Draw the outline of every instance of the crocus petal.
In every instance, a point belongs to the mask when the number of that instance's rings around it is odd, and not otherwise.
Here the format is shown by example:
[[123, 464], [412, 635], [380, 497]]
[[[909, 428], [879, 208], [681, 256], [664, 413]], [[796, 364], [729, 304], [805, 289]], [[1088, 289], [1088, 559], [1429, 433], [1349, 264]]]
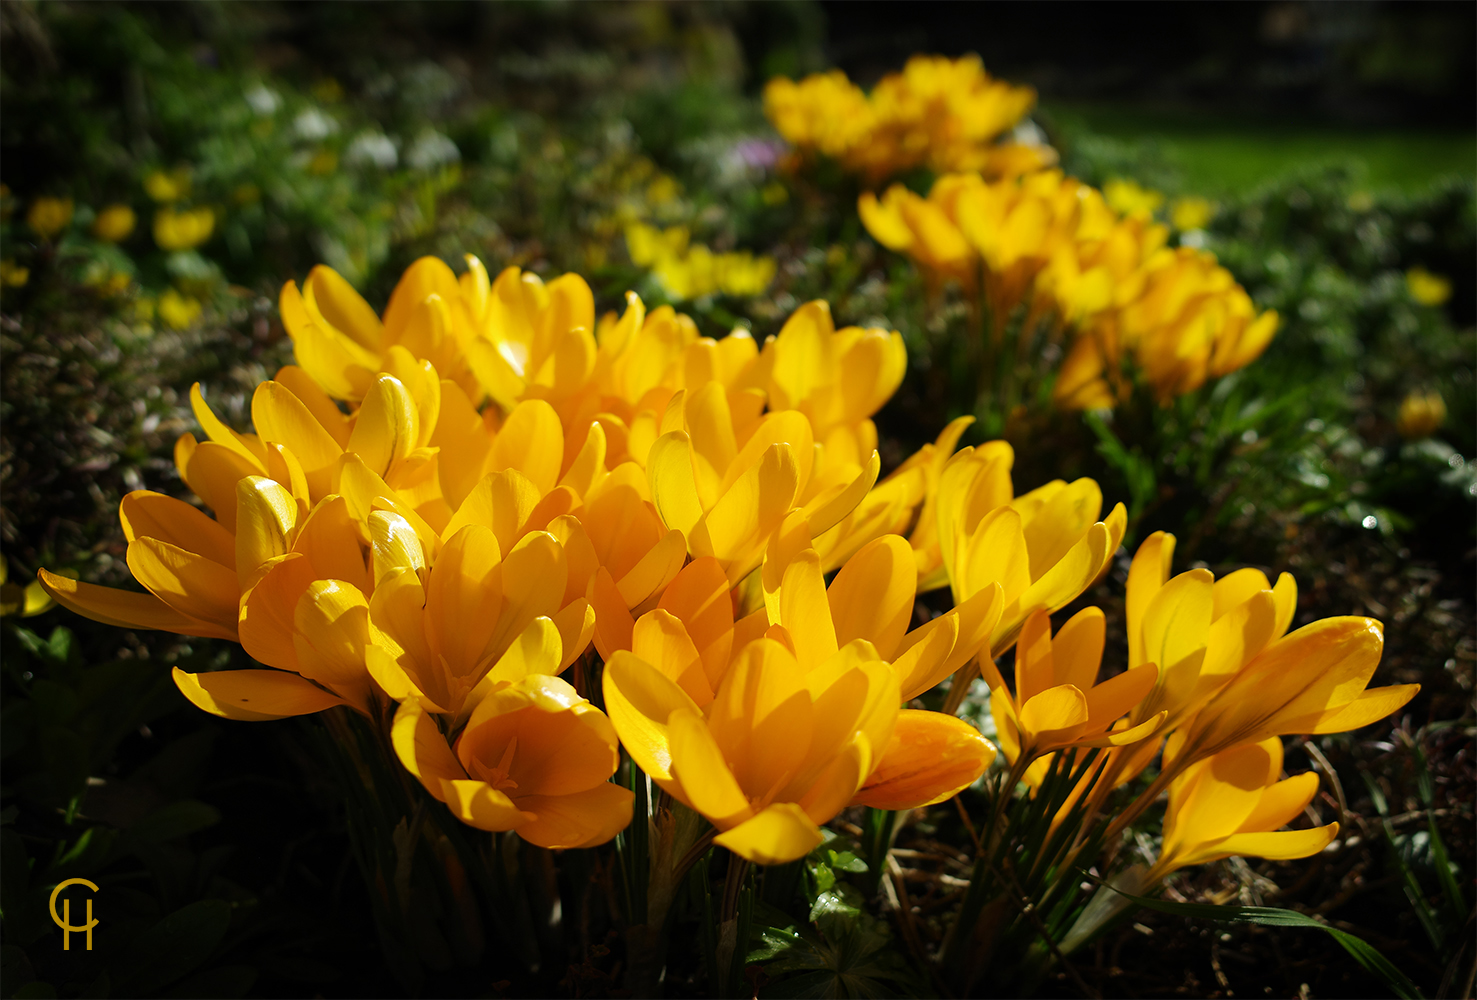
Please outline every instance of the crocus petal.
[[172, 672], [173, 679], [184, 696], [202, 710], [221, 717], [243, 721], [263, 721], [313, 713], [344, 704], [344, 700], [295, 674], [282, 671], [253, 669], [220, 671], [192, 674], [175, 667]]
[[1324, 826], [1307, 830], [1249, 833], [1239, 833], [1185, 855], [1180, 864], [1197, 864], [1232, 856], [1257, 857], [1275, 860], [1293, 860], [1312, 856], [1327, 847], [1337, 836], [1339, 824], [1335, 822]]
[[717, 559], [701, 558], [693, 561], [680, 571], [662, 594], [658, 607], [676, 616], [681, 621], [699, 653], [710, 688], [715, 690], [727, 668], [733, 648], [734, 606], [729, 583]]
[[888, 535], [864, 545], [839, 571], [827, 592], [830, 614], [835, 627], [835, 641], [838, 647], [858, 638], [870, 640], [883, 660], [893, 660], [913, 612], [916, 572], [912, 550], [905, 539], [896, 535]]
[[136, 579], [160, 598], [190, 617], [209, 622], [234, 637], [240, 591], [235, 573], [213, 561], [153, 538], [141, 537], [128, 544], [127, 563]]
[[783, 864], [803, 857], [820, 844], [823, 838], [818, 827], [798, 804], [792, 803], [775, 803], [743, 823], [715, 837], [715, 843], [752, 862], [763, 865]]
[[489, 458], [489, 468], [495, 472], [509, 467], [520, 471], [537, 487], [541, 495], [552, 489], [558, 482], [563, 456], [563, 429], [557, 414], [547, 401], [530, 398], [518, 404], [509, 415], [496, 437]]
[[1268, 786], [1252, 811], [1237, 829], [1236, 833], [1255, 832], [1275, 830], [1289, 823], [1304, 811], [1317, 793], [1320, 782], [1318, 774], [1314, 772], [1306, 772]]
[[537, 818], [536, 814], [524, 811], [504, 793], [481, 781], [464, 779], [443, 781], [444, 800], [453, 815], [468, 825], [491, 832], [502, 832], [514, 829]]
[[523, 527], [541, 499], [538, 489], [529, 479], [515, 468], [489, 474], [479, 480], [453, 515], [441, 536], [449, 538], [467, 524], [477, 524], [491, 528], [498, 539], [501, 552], [506, 555], [521, 536]]
[[865, 736], [858, 734], [843, 747], [840, 753], [832, 757], [829, 764], [811, 780], [809, 788], [797, 803], [811, 820], [819, 824], [829, 821], [847, 805], [862, 784], [872, 765], [871, 753]]
[[1153, 688], [1158, 676], [1158, 667], [1153, 664], [1144, 664], [1112, 677], [1085, 692], [1091, 729], [1100, 731], [1108, 727], [1142, 701]]
[[997, 754], [997, 749], [968, 722], [936, 712], [904, 710], [899, 712], [892, 739], [853, 801], [876, 808], [893, 810], [915, 808], [943, 801], [971, 784], [983, 774]]
[[233, 570], [236, 565], [235, 542], [231, 533], [197, 508], [172, 497], [139, 489], [126, 495], [120, 505], [120, 519], [126, 538], [130, 542], [140, 536], [149, 536], [170, 542], [188, 551], [195, 552]]
[[628, 651], [618, 651], [606, 663], [602, 679], [606, 710], [625, 748], [642, 771], [658, 781], [673, 784], [671, 769], [671, 739], [668, 721], [673, 712], [686, 708], [701, 717], [701, 711], [681, 688], [656, 669]]
[[706, 817], [721, 830], [735, 826], [754, 815], [749, 802], [702, 717], [688, 710], [672, 712], [668, 723], [671, 733], [672, 773], [680, 784], [688, 805]]
[[1043, 692], [1025, 703], [1020, 712], [1020, 723], [1030, 734], [1044, 736], [1071, 730], [1088, 723], [1089, 715], [1088, 702], [1083, 693], [1073, 685], [1058, 685]]
[[608, 782], [604, 782], [590, 789], [566, 795], [521, 795], [516, 801], [517, 808], [535, 816], [516, 827], [519, 837], [538, 846], [550, 849], [568, 849], [593, 847], [607, 842], [631, 823], [634, 797], [633, 791]]
[[904, 636], [903, 647], [893, 660], [893, 665], [899, 677], [902, 700], [908, 701], [931, 689], [952, 673], [948, 661], [959, 637], [959, 615], [947, 614], [934, 619]]
[[151, 593], [137, 593], [75, 581], [43, 569], [38, 572], [38, 579], [44, 589], [56, 602], [80, 615], [102, 623], [124, 628], [161, 630], [181, 634], [237, 641], [236, 629], [192, 617], [172, 607]]
[[259, 385], [252, 398], [252, 420], [259, 434], [266, 440], [287, 445], [301, 464], [312, 496], [318, 498], [330, 492], [333, 467], [344, 450], [343, 446], [298, 397], [288, 387], [277, 381], [268, 381]]
[[589, 646], [594, 635], [596, 616], [594, 608], [586, 598], [578, 598], [553, 615], [552, 620], [559, 633], [562, 652], [558, 670], [567, 669]]
[[1321, 714], [1307, 731], [1315, 735], [1346, 732], [1361, 728], [1390, 715], [1402, 708], [1419, 692], [1421, 685], [1416, 684], [1390, 686], [1362, 692], [1356, 699], [1333, 711]]

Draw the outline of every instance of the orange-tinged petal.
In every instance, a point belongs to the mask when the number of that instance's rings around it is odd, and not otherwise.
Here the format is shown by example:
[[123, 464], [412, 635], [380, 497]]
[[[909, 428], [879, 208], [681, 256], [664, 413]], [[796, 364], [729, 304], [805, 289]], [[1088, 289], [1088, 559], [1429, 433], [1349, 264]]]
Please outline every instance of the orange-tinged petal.
[[646, 470], [654, 503], [666, 527], [689, 534], [701, 519], [704, 511], [698, 492], [690, 437], [681, 430], [661, 435], [653, 444], [647, 457]]
[[632, 640], [632, 651], [640, 658], [656, 667], [677, 684], [700, 706], [705, 706], [713, 700], [713, 694], [697, 649], [681, 621], [673, 615], [659, 608], [647, 613], [636, 623]]
[[635, 622], [608, 571], [602, 567], [590, 581], [588, 598], [595, 613], [594, 643], [603, 660], [609, 663], [616, 651], [632, 649]]
[[535, 817], [515, 827], [519, 837], [538, 846], [550, 849], [568, 849], [593, 847], [607, 842], [631, 823], [634, 795], [630, 790], [608, 782], [604, 782], [592, 788], [572, 794], [558, 796], [542, 795], [519, 796], [516, 802], [518, 808]]
[[238, 614], [239, 588], [236, 574], [215, 562], [157, 539], [141, 537], [128, 544], [127, 562], [136, 579], [168, 604], [189, 616], [212, 624], [234, 636]]
[[197, 553], [233, 570], [236, 565], [235, 541], [230, 532], [198, 509], [177, 499], [149, 491], [137, 490], [126, 495], [120, 505], [120, 520], [126, 537], [129, 542], [140, 536], [154, 537], [174, 544], [185, 550]]
[[[268, 381], [258, 385], [251, 403], [253, 424], [263, 439], [288, 446], [303, 468], [311, 496], [317, 499], [329, 493], [334, 465], [344, 449], [314, 413], [287, 387], [276, 381]], [[341, 425], [342, 419], [335, 409], [334, 416]]]
[[176, 609], [151, 593], [138, 593], [84, 583], [54, 574], [42, 568], [38, 573], [38, 579], [44, 589], [58, 603], [80, 615], [102, 623], [130, 629], [155, 629], [186, 635], [237, 640], [237, 630], [190, 616]]
[[708, 713], [708, 728], [739, 783], [748, 795], [757, 799], [778, 788], [797, 771], [808, 754], [813, 732], [812, 703], [809, 691], [800, 685], [802, 678], [791, 653], [777, 641], [766, 639], [755, 642], [738, 653], [724, 680]]
[[413, 699], [421, 700], [432, 711], [445, 715], [447, 709], [429, 701], [424, 694], [386, 648], [370, 644], [365, 650], [365, 664], [367, 672], [378, 687], [393, 701], [401, 702]]
[[[507, 567], [498, 560], [498, 542], [491, 529], [478, 525], [469, 525], [450, 537], [437, 559], [426, 581], [425, 628], [434, 654], [439, 654], [445, 668], [457, 677], [468, 677], [487, 654], [498, 655], [502, 649], [494, 651], [491, 636], [507, 615], [502, 591], [510, 588], [498, 586], [499, 579], [506, 583]], [[513, 631], [508, 631], [506, 638], [510, 641], [537, 615], [530, 615]], [[515, 587], [522, 589], [527, 581], [520, 581]]]
[[714, 838], [715, 843], [752, 862], [763, 865], [783, 864], [803, 857], [822, 843], [823, 838], [816, 823], [810, 819], [799, 805], [792, 803], [775, 803], [746, 821]]
[[1419, 684], [1389, 686], [1363, 692], [1352, 701], [1333, 711], [1321, 714], [1306, 731], [1314, 735], [1352, 731], [1371, 724], [1392, 714], [1407, 704], [1420, 690]]
[[512, 830], [537, 818], [535, 813], [524, 811], [504, 793], [481, 781], [465, 779], [443, 782], [444, 800], [452, 813], [463, 822], [478, 829], [495, 832]]
[[637, 607], [662, 590], [676, 577], [686, 559], [687, 543], [682, 533], [675, 529], [670, 531], [637, 562], [616, 584], [628, 607]]
[[438, 728], [433, 717], [426, 712], [417, 699], [407, 699], [397, 709], [391, 731], [391, 742], [401, 763], [414, 776], [438, 799], [447, 802], [447, 793], [442, 783], [467, 779], [466, 773]]
[[[467, 724], [468, 728], [481, 723], [496, 706], [486, 701], [486, 696], [495, 689], [523, 683], [526, 678], [555, 675], [559, 670], [562, 657], [562, 639], [557, 627], [549, 617], [534, 618], [487, 672], [467, 699], [463, 714], [471, 712]], [[572, 687], [566, 694], [574, 694]], [[560, 685], [569, 686], [560, 681]]]
[[1058, 680], [1054, 666], [1053, 647], [1049, 614], [1044, 610], [1036, 610], [1026, 617], [1015, 645], [1016, 700], [1024, 705], [1037, 695], [1055, 686], [1070, 683]]
[[378, 350], [383, 331], [379, 317], [350, 284], [332, 268], [319, 264], [311, 270], [304, 284], [304, 294], [313, 304], [326, 322], [367, 349]]
[[1314, 772], [1305, 772], [1267, 787], [1251, 812], [1235, 832], [1259, 832], [1275, 830], [1289, 823], [1303, 812], [1316, 794], [1319, 786], [1319, 776]]
[[658, 670], [628, 651], [618, 651], [607, 661], [603, 674], [603, 690], [607, 713], [628, 753], [641, 769], [655, 780], [669, 784], [673, 783], [671, 740], [668, 720], [675, 711], [686, 708], [701, 718], [701, 711], [682, 689]]
[[1249, 599], [1258, 591], [1271, 591], [1271, 585], [1262, 571], [1254, 568], [1244, 568], [1233, 572], [1215, 581], [1213, 589], [1214, 601], [1213, 620], [1218, 620], [1229, 611]]
[[[310, 413], [317, 424], [327, 432], [340, 449], [347, 443], [351, 429], [349, 421], [333, 400], [303, 368], [292, 365], [280, 368], [275, 377], [275, 382], [296, 398]], [[258, 431], [269, 440], [274, 440], [273, 436], [257, 424]]]
[[1285, 635], [1291, 623], [1296, 610], [1297, 600], [1297, 586], [1294, 578], [1289, 573], [1282, 573], [1273, 589], [1274, 602], [1276, 606], [1276, 621], [1273, 634], [1275, 639]]
[[237, 528], [235, 536], [235, 567], [239, 590], [245, 590], [251, 585], [260, 567], [273, 558], [285, 555], [289, 550], [288, 536], [296, 525], [297, 507], [294, 497], [277, 482], [260, 476], [250, 476], [237, 481]]
[[368, 389], [378, 366], [376, 354], [333, 329], [320, 326], [313, 316], [294, 282], [289, 281], [284, 284], [279, 297], [279, 307], [285, 327], [293, 339], [295, 359], [331, 396], [341, 399], [360, 399]]
[[588, 648], [594, 635], [596, 616], [594, 608], [586, 598], [578, 598], [550, 617], [559, 634], [562, 651], [558, 671], [566, 670]]
[[536, 509], [541, 497], [538, 488], [524, 475], [515, 469], [508, 469], [488, 474], [477, 482], [447, 525], [441, 537], [449, 538], [467, 524], [478, 524], [491, 528], [498, 539], [500, 551], [506, 556], [522, 536], [522, 528]]
[[1085, 692], [1089, 714], [1090, 727], [1094, 732], [1106, 729], [1146, 698], [1153, 688], [1158, 677], [1158, 667], [1153, 664], [1144, 664], [1110, 678]]
[[558, 611], [567, 578], [567, 566], [562, 549], [555, 538], [546, 532], [536, 532], [525, 536], [504, 559], [502, 566], [503, 604], [497, 627], [487, 648], [498, 653], [536, 617], [552, 615]]
[[702, 814], [721, 830], [735, 826], [753, 815], [749, 801], [726, 761], [725, 756], [701, 716], [689, 710], [680, 710], [672, 713], [668, 721], [671, 737], [671, 768], [691, 807]]
[[940, 802], [967, 787], [981, 776], [996, 756], [996, 748], [970, 724], [954, 717], [935, 712], [904, 710], [899, 713], [892, 739], [853, 801], [881, 809], [909, 809]]
[[[482, 703], [504, 702], [511, 711], [495, 711], [469, 723], [457, 742], [455, 752], [472, 777], [480, 775], [479, 767], [501, 766], [506, 760], [508, 777], [514, 780], [517, 791], [509, 795], [567, 795], [605, 783], [620, 762], [615, 732], [606, 716], [583, 699], [571, 687], [557, 677], [531, 676], [515, 685], [512, 691], [502, 691]], [[526, 698], [508, 697], [516, 693]]]
[[1208, 570], [1198, 569], [1180, 574], [1163, 585], [1145, 610], [1142, 627], [1143, 637], [1142, 654], [1144, 661], [1161, 664], [1166, 672], [1172, 671], [1191, 654], [1205, 647], [1213, 611], [1213, 576]]
[[947, 614], [934, 619], [905, 636], [900, 651], [891, 662], [900, 679], [902, 700], [909, 701], [934, 687], [953, 672], [949, 667], [950, 656], [958, 640], [960, 625], [959, 615]]
[[233, 535], [236, 529], [236, 490], [238, 481], [248, 476], [262, 475], [266, 470], [223, 445], [208, 440], [195, 448], [182, 472], [187, 484], [211, 509], [222, 527]]
[[344, 704], [344, 700], [295, 674], [276, 670], [230, 670], [192, 674], [175, 667], [171, 674], [182, 693], [200, 709], [220, 717], [242, 721], [263, 721], [313, 713]]
[[1309, 857], [1320, 852], [1336, 838], [1340, 824], [1336, 822], [1324, 826], [1307, 830], [1235, 834], [1197, 851], [1189, 852], [1182, 864], [1196, 864], [1231, 856], [1259, 857], [1276, 860], [1291, 860]]
[[552, 489], [558, 482], [563, 460], [563, 429], [557, 414], [548, 402], [530, 398], [518, 404], [510, 414], [495, 438], [488, 466], [493, 471], [510, 468], [519, 470], [537, 487], [541, 495]]
[[711, 511], [707, 512], [688, 536], [690, 551], [696, 556], [711, 555], [719, 560], [731, 582], [736, 583], [757, 565], [764, 544], [793, 506], [800, 480], [797, 460], [787, 443], [769, 446], [760, 460], [739, 478]]
[[368, 681], [364, 662], [364, 649], [368, 641], [368, 604], [361, 592], [340, 580], [317, 580], [310, 584], [299, 599], [294, 614], [294, 643], [297, 653], [299, 673], [339, 692], [364, 687]]
[[1086, 696], [1073, 685], [1060, 685], [1044, 691], [1024, 704], [1020, 711], [1020, 723], [1032, 736], [1044, 739], [1063, 738], [1070, 739], [1076, 734], [1068, 732], [1086, 724], [1089, 718], [1089, 710]]
[[[1029, 558], [1021, 528], [1020, 514], [1009, 506], [1001, 506], [985, 515], [976, 528], [962, 542], [959, 558], [953, 560], [948, 573], [957, 605], [993, 582], [1002, 586], [1007, 607], [1014, 605], [1030, 586]], [[1014, 621], [1008, 624], [1013, 638], [1020, 621]], [[945, 548], [945, 560], [950, 560], [949, 550]]]
[[1150, 604], [1168, 579], [1176, 538], [1166, 532], [1154, 532], [1140, 545], [1131, 564], [1126, 591], [1126, 613], [1130, 646], [1129, 665], [1133, 666], [1153, 660], [1144, 650], [1143, 623]]
[[727, 668], [733, 647], [734, 610], [730, 587], [721, 565], [714, 558], [698, 558], [682, 569], [664, 591], [658, 606], [680, 619], [699, 654], [710, 689], [715, 689]]
[[560, 485], [568, 486], [582, 498], [598, 485], [606, 474], [607, 439], [604, 429], [598, 421], [591, 421], [583, 442], [572, 463], [560, 480]]
[[823, 494], [807, 505], [805, 509], [814, 534], [818, 535], [829, 530], [844, 519], [858, 507], [875, 485], [880, 471], [880, 455], [873, 449], [861, 471], [842, 490], [828, 497]]
[[1072, 617], [1052, 639], [1055, 682], [1073, 684], [1086, 693], [1096, 682], [1105, 643], [1105, 617], [1099, 608], [1086, 608]]
[[893, 660], [912, 616], [916, 578], [916, 570], [911, 548], [899, 535], [886, 535], [863, 546], [838, 572], [827, 593], [831, 618], [835, 624], [835, 643], [841, 646], [859, 637], [870, 641], [884, 660]]
[[795, 644], [796, 657], [803, 671], [825, 662], [838, 651], [837, 637], [832, 624], [830, 606], [818, 554], [811, 548], [797, 554], [786, 568], [779, 594], [780, 622], [786, 625]]
[[817, 824], [829, 821], [848, 804], [861, 786], [871, 768], [872, 760], [868, 742], [863, 735], [859, 734], [846, 742], [839, 753], [830, 756], [828, 765], [810, 780], [809, 787], [797, 802], [811, 820]]
[[309, 559], [300, 554], [290, 553], [272, 561], [241, 601], [238, 626], [239, 640], [243, 648], [253, 659], [272, 667], [296, 672], [299, 668], [297, 651], [294, 642], [294, 619], [299, 598], [319, 575]]
[[[1039, 608], [1055, 611], [1077, 597], [1091, 584], [1110, 555], [1108, 530], [1102, 522], [1092, 524], [1086, 534], [1070, 548], [1067, 554], [1039, 579], [1034, 581], [1019, 598], [1019, 606], [1022, 613]], [[997, 645], [1002, 640], [998, 636], [995, 641]]]

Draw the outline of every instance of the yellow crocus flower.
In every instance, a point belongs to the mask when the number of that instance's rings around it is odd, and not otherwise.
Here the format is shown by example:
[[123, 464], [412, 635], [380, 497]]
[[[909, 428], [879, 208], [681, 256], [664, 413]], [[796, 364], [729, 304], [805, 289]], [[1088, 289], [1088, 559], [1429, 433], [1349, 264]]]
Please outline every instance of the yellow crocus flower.
[[1146, 875], [1143, 884], [1151, 886], [1179, 868], [1234, 856], [1257, 857], [1284, 860], [1308, 857], [1324, 849], [1336, 836], [1340, 826], [1337, 822], [1313, 829], [1275, 832], [1301, 814], [1318, 790], [1318, 776], [1310, 771], [1282, 781], [1283, 747], [1276, 737], [1221, 752], [1186, 769], [1171, 783], [1159, 857]]
[[1378, 621], [1358, 615], [1320, 620], [1268, 644], [1212, 697], [1198, 713], [1172, 735], [1165, 749], [1166, 767], [1178, 771], [1224, 750], [1286, 734], [1323, 734], [1344, 732], [1366, 726], [1402, 708], [1421, 689], [1417, 683], [1365, 690], [1379, 662], [1383, 646], [1383, 627]]
[[1175, 200], [1171, 205], [1170, 218], [1174, 228], [1182, 232], [1203, 228], [1215, 217], [1216, 205], [1208, 199], [1196, 196], [1187, 196]]
[[137, 220], [136, 214], [130, 206], [123, 204], [113, 204], [99, 212], [92, 228], [93, 235], [104, 242], [116, 243], [126, 239], [134, 230]]
[[714, 842], [753, 862], [776, 865], [801, 857], [821, 842], [820, 826], [850, 802], [866, 800], [883, 808], [909, 808], [945, 799], [978, 777], [994, 757], [995, 749], [967, 724], [938, 713], [899, 711], [898, 678], [866, 640], [855, 640], [807, 673], [784, 642], [763, 636], [740, 648], [705, 711], [663, 671], [630, 652], [616, 652], [604, 671], [605, 700], [613, 724], [636, 763], [669, 794], [709, 819], [720, 831]]
[[1164, 203], [1164, 196], [1161, 192], [1145, 188], [1132, 180], [1123, 178], [1112, 178], [1103, 185], [1103, 193], [1108, 204], [1116, 211], [1128, 216], [1151, 216]]
[[13, 258], [6, 258], [0, 261], [0, 286], [11, 287], [22, 287], [29, 282], [30, 268], [17, 265]]
[[172, 251], [192, 249], [204, 243], [212, 235], [215, 225], [215, 213], [208, 207], [180, 211], [166, 206], [156, 211], [153, 223], [153, 233], [156, 244], [163, 250]]
[[198, 321], [203, 313], [203, 306], [197, 299], [182, 294], [172, 288], [168, 288], [159, 297], [157, 304], [158, 315], [170, 328], [178, 330], [186, 329]]
[[181, 167], [171, 171], [155, 170], [145, 176], [143, 183], [146, 193], [155, 201], [167, 204], [182, 199], [189, 194], [191, 183], [191, 173], [188, 167]]
[[[559, 678], [537, 669], [483, 698], [451, 746], [433, 718], [415, 697], [404, 701], [396, 712], [391, 739], [401, 763], [463, 823], [488, 831], [514, 831], [527, 842], [550, 849], [590, 847], [607, 842], [631, 822], [634, 793], [608, 781], [621, 760], [615, 733], [608, 718]], [[555, 654], [529, 667], [553, 668], [559, 657]]]
[[8, 561], [0, 557], [0, 616], [32, 617], [50, 610], [56, 603], [39, 579], [23, 584], [13, 584], [8, 581]]
[[1439, 392], [1411, 392], [1401, 402], [1397, 416], [1396, 427], [1401, 436], [1407, 440], [1415, 441], [1429, 437], [1442, 427], [1447, 417], [1447, 407]]
[[1416, 266], [1408, 269], [1405, 276], [1408, 291], [1412, 299], [1423, 305], [1432, 306], [1440, 306], [1448, 300], [1452, 293], [1452, 284], [1448, 278], [1434, 274], [1422, 266]]
[[26, 222], [30, 229], [43, 239], [50, 239], [59, 233], [70, 224], [74, 211], [73, 199], [44, 196], [35, 199], [27, 213]]
[[1126, 746], [1150, 738], [1165, 722], [1166, 714], [1162, 711], [1137, 725], [1115, 730], [1114, 724], [1139, 705], [1153, 688], [1159, 671], [1153, 663], [1139, 665], [1102, 682], [1097, 681], [1105, 639], [1105, 618], [1100, 609], [1089, 607], [1071, 618], [1053, 638], [1047, 611], [1037, 610], [1026, 619], [1015, 647], [1015, 690], [1012, 694], [994, 663], [984, 664], [984, 675], [991, 688], [990, 708], [996, 720], [1001, 746], [1012, 765], [1023, 759], [1029, 762], [1053, 751], [1074, 747]]
[[1008, 444], [999, 441], [961, 450], [950, 458], [939, 476], [937, 509], [938, 557], [926, 552], [920, 559], [919, 591], [950, 584], [956, 603], [962, 603], [994, 583], [1003, 587], [1004, 609], [988, 648], [991, 658], [999, 656], [1014, 641], [1027, 617], [1036, 610], [1056, 611], [1077, 597], [1102, 573], [1120, 543], [1126, 526], [1126, 510], [1120, 503], [1100, 522], [1101, 492], [1094, 480], [1080, 479], [1070, 484], [1058, 480], [1015, 498], [1010, 473], [1014, 453]]

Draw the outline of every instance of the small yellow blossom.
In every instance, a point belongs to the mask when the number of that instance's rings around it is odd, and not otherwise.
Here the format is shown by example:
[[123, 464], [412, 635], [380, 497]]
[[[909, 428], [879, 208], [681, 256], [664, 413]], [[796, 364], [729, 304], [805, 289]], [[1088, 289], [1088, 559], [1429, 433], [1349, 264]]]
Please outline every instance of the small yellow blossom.
[[127, 238], [134, 230], [137, 220], [136, 214], [132, 208], [124, 204], [113, 204], [102, 210], [98, 215], [92, 228], [93, 235], [104, 242], [117, 243]]
[[1420, 265], [1406, 271], [1406, 285], [1411, 298], [1422, 305], [1439, 306], [1445, 303], [1451, 296], [1452, 286], [1448, 278], [1434, 274]]
[[0, 260], [0, 285], [15, 287], [25, 286], [29, 279], [29, 268], [17, 265], [13, 259]]
[[1188, 196], [1177, 199], [1172, 203], [1170, 217], [1174, 228], [1182, 232], [1204, 228], [1216, 215], [1216, 205], [1206, 198], [1195, 196]]
[[1414, 441], [1426, 438], [1433, 434], [1444, 424], [1447, 414], [1447, 407], [1441, 395], [1435, 391], [1423, 392], [1411, 392], [1401, 403], [1397, 419], [1397, 430], [1403, 438]]
[[49, 239], [67, 227], [73, 217], [74, 205], [71, 198], [40, 197], [33, 202], [27, 214], [27, 225], [39, 236], [44, 239]]
[[171, 251], [191, 249], [204, 243], [212, 234], [215, 222], [214, 212], [209, 207], [180, 211], [165, 207], [159, 210], [154, 216], [153, 231], [155, 240], [161, 249]]
[[1160, 192], [1143, 187], [1131, 180], [1122, 178], [1115, 178], [1108, 181], [1103, 188], [1103, 193], [1109, 206], [1121, 214], [1131, 216], [1137, 215], [1146, 216], [1152, 215], [1164, 202], [1164, 195]]
[[190, 170], [184, 166], [168, 172], [156, 170], [146, 176], [143, 183], [146, 193], [154, 200], [161, 203], [169, 203], [182, 199], [189, 194], [191, 183]]
[[167, 289], [158, 299], [157, 308], [160, 318], [173, 329], [185, 329], [199, 319], [203, 310], [199, 301], [191, 297], [185, 296], [173, 289]]
[[26, 585], [8, 582], [8, 562], [0, 557], [0, 616], [32, 617], [41, 614], [55, 606], [55, 602], [38, 579]]
[[332, 174], [338, 167], [338, 157], [333, 151], [324, 149], [315, 154], [309, 163], [308, 168], [309, 172], [315, 175], [324, 176]]

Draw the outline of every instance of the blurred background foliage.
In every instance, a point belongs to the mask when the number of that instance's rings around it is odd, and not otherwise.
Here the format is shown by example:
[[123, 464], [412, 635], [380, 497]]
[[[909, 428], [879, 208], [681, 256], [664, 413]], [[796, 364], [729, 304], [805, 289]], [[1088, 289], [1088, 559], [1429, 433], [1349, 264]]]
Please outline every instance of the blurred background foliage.
[[[1406, 817], [1433, 818], [1467, 887], [1471, 884], [1473, 605], [1477, 220], [1472, 6], [1455, 4], [1260, 3], [1166, 7], [791, 3], [42, 4], [0, 3], [0, 541], [10, 580], [26, 582], [41, 564], [114, 585], [128, 579], [116, 503], [136, 487], [188, 496], [168, 456], [174, 438], [193, 427], [185, 394], [199, 379], [217, 411], [244, 428], [250, 390], [292, 356], [275, 310], [279, 286], [324, 261], [380, 305], [404, 266], [423, 254], [588, 277], [601, 309], [617, 308], [626, 289], [688, 311], [709, 336], [742, 324], [764, 337], [806, 299], [828, 298], [838, 321], [900, 329], [911, 353], [908, 381], [878, 418], [886, 470], [970, 406], [955, 389], [967, 311], [953, 292], [930, 298], [910, 263], [870, 240], [855, 215], [856, 183], [826, 164], [800, 171], [763, 117], [757, 96], [766, 79], [840, 66], [865, 87], [916, 52], [980, 53], [993, 74], [1040, 90], [1032, 127], [1061, 152], [1063, 169], [1097, 186], [1127, 179], [1159, 194], [1176, 243], [1210, 249], [1282, 327], [1263, 359], [1164, 408], [1137, 397], [1108, 417], [1054, 412], [1047, 387], [1003, 425], [1016, 450], [1019, 486], [1090, 474], [1132, 509], [1131, 543], [1158, 528], [1178, 534], [1182, 564], [1259, 565], [1298, 575], [1305, 617], [1367, 612], [1387, 622], [1386, 679], [1426, 685], [1407, 717], [1371, 740], [1323, 739], [1367, 847], [1300, 879], [1297, 898], [1370, 937], [1431, 992], [1466, 954], [1452, 949], [1468, 915], [1443, 904], [1429, 839]], [[118, 632], [55, 612], [4, 627], [4, 996], [379, 994], [386, 981], [362, 887], [351, 873], [335, 781], [307, 770], [308, 723], [236, 725], [189, 711], [166, 677], [168, 663], [223, 664], [244, 653], [205, 641]], [[756, 988], [833, 990], [842, 980], [891, 994], [919, 989], [888, 928], [851, 904], [879, 886], [831, 845], [807, 863], [796, 910], [755, 924]], [[1096, 990], [1113, 993], [1274, 989], [1349, 996], [1362, 984], [1306, 934], [1265, 968], [1207, 966], [1203, 934], [1151, 915], [1152, 942], [1130, 929], [1097, 958]], [[571, 937], [524, 980], [442, 976], [438, 990], [605, 995], [615, 980], [608, 945]], [[99, 879], [100, 951], [63, 953], [38, 898], [73, 874]], [[1296, 871], [1222, 863], [1184, 894], [1203, 899]], [[898, 841], [926, 851], [967, 838], [951, 818], [919, 816]], [[774, 276], [761, 291], [711, 265], [746, 253]], [[1263, 955], [1268, 933], [1251, 928], [1225, 949]], [[637, 252], [641, 232], [672, 238], [671, 254]], [[1086, 595], [1112, 612], [1121, 579]], [[1169, 954], [1185, 967], [1144, 979]]]

